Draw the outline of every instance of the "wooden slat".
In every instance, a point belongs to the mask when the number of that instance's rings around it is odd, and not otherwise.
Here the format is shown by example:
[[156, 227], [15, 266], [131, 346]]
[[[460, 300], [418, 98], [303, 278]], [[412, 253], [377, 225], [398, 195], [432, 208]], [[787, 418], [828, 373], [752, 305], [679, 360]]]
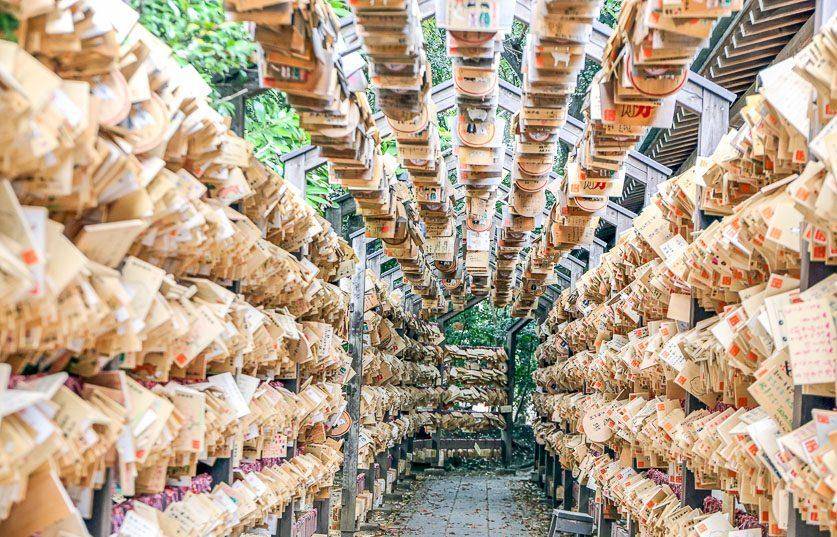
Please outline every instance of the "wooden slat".
[[759, 24], [766, 21], [770, 21], [782, 19], [788, 20], [789, 17], [805, 13], [810, 14], [813, 10], [810, 6], [805, 3], [799, 3], [780, 7], [775, 9], [757, 12], [751, 11], [749, 15], [750, 22], [754, 24]]
[[674, 130], [666, 137], [660, 140], [666, 142], [670, 141], [673, 139], [678, 139], [698, 133], [698, 124], [690, 125]]
[[667, 156], [661, 157], [660, 158], [661, 161], [668, 162], [672, 163], [672, 165], [676, 165], [680, 163], [690, 155], [694, 150], [683, 150], [681, 152]]
[[679, 158], [687, 157], [694, 149], [694, 147], [689, 148], [684, 148], [677, 151], [666, 152], [659, 155], [660, 160], [670, 161], [674, 159], [675, 160]]
[[756, 77], [752, 73], [748, 71], [749, 72], [737, 73], [731, 73], [715, 78], [720, 82], [726, 84], [724, 85], [735, 83], [741, 81], [748, 82]]
[[[810, 16], [808, 21], [804, 24], [778, 55], [775, 56], [770, 63], [771, 65], [784, 60], [792, 56], [808, 43], [812, 37], [814, 24], [814, 17]], [[730, 111], [730, 117], [733, 124], [740, 125], [740, 111], [746, 103], [745, 96], [754, 94], [756, 89], [755, 83], [745, 84], [743, 80], [732, 85], [728, 89], [735, 87], [740, 88], [739, 91], [746, 89], [745, 93], [733, 106]]]
[[749, 80], [742, 80], [737, 82], [729, 83], [726, 86], [729, 90], [735, 93], [739, 94], [744, 91], [745, 91], [749, 84]]
[[800, 4], [810, 4], [810, 2], [797, 0], [758, 0], [759, 7], [762, 11], [766, 11], [779, 8], [786, 6]]
[[803, 11], [797, 14], [789, 15], [782, 18], [755, 22], [747, 21], [742, 24], [740, 30], [741, 36], [748, 37], [767, 34], [785, 30], [791, 27], [797, 27], [802, 25], [810, 15], [810, 11]]
[[689, 135], [697, 132], [699, 122], [695, 121], [676, 125], [672, 128], [668, 129], [658, 136], [655, 144], [667, 143], [673, 139], [676, 139], [685, 135]]
[[683, 137], [690, 136], [694, 135], [697, 131], [697, 126], [688, 126], [688, 127], [674, 131], [668, 132], [658, 138], [657, 142], [657, 146], [666, 144], [682, 139]]
[[[766, 40], [759, 40], [756, 42], [748, 42], [746, 45], [733, 43], [728, 52], [728, 57], [737, 57], [752, 52], [770, 50], [778, 52], [785, 44], [787, 35], [783, 36], [772, 37]], [[789, 32], [788, 35], [792, 34], [794, 32]]]
[[709, 67], [711, 69], [716, 67], [719, 69], [724, 69], [728, 67], [737, 66], [742, 64], [752, 66], [761, 60], [766, 60], [771, 59], [776, 55], [772, 52], [768, 51], [760, 51], [747, 54], [734, 58], [723, 56], [719, 56], [716, 60], [716, 66]]
[[696, 143], [696, 139], [684, 139], [682, 140], [677, 140], [670, 142], [661, 148], [661, 152], [677, 150], [686, 147], [694, 145]]

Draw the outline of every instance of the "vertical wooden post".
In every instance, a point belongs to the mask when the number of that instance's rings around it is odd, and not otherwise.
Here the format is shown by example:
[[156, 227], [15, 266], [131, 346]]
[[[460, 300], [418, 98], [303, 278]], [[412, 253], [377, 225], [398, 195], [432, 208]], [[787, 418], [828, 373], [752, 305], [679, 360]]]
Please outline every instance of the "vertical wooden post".
[[595, 268], [599, 265], [601, 261], [601, 257], [604, 252], [604, 247], [600, 244], [594, 239], [594, 243], [589, 246], [588, 255], [588, 270], [591, 270]]
[[[395, 444], [389, 451], [391, 459], [391, 463], [390, 467], [395, 470], [395, 482], [399, 477], [399, 464], [400, 452], [401, 444]], [[395, 485], [394, 481], [393, 488]]]
[[284, 179], [297, 188], [304, 198], [306, 189], [306, 176], [307, 172], [306, 167], [306, 153], [300, 153], [284, 161], [284, 171], [283, 175]]
[[438, 468], [444, 466], [443, 453], [441, 441], [440, 432], [437, 430], [432, 433], [431, 438], [431, 446], [436, 452], [436, 457], [433, 466]]
[[228, 484], [232, 483], [233, 472], [232, 463], [232, 457], [225, 457], [221, 458], [217, 458], [209, 471], [212, 478], [213, 485], [223, 482]]
[[330, 519], [330, 498], [328, 498], [314, 501], [314, 507], [317, 511], [316, 533], [326, 535], [329, 533]]
[[[699, 157], [708, 156], [712, 154], [721, 138], [726, 134], [729, 124], [729, 102], [710, 92], [704, 91], [703, 95], [702, 110], [698, 131], [698, 142], [696, 150]], [[711, 490], [696, 490], [695, 485], [695, 477], [683, 461], [681, 467], [683, 496], [681, 501], [683, 505], [697, 508], [702, 507], [704, 499], [711, 494]], [[714, 315], [702, 309], [693, 296], [691, 305], [690, 320], [690, 326], [694, 327], [698, 322]], [[698, 205], [693, 216], [694, 224], [694, 231], [698, 232], [708, 227], [711, 222]], [[687, 394], [685, 405], [686, 415], [706, 406], [691, 394]], [[700, 186], [698, 187], [698, 204], [701, 196]]]
[[[293, 527], [296, 517], [294, 499], [293, 497], [285, 507], [278, 522], [276, 530], [276, 537], [292, 537], [294, 531]], [[299, 385], [300, 369], [299, 364], [296, 364], [294, 378], [282, 380], [284, 388], [294, 393], [299, 393]], [[287, 446], [287, 451], [284, 459], [289, 460], [296, 456], [297, 452], [297, 442], [295, 440]]]
[[634, 537], [638, 534], [637, 528], [637, 524], [635, 520], [631, 517], [629, 515], [628, 520], [628, 531], [629, 537]]
[[513, 441], [512, 437], [513, 425], [514, 382], [515, 370], [516, 365], [515, 358], [517, 339], [517, 332], [512, 332], [508, 334], [507, 350], [508, 354], [507, 369], [506, 373], [507, 377], [507, 383], [506, 387], [508, 412], [502, 413], [505, 421], [505, 426], [501, 434], [503, 445], [503, 461], [505, 468], [511, 465], [513, 453]]
[[294, 514], [294, 501], [292, 497], [287, 505], [286, 505], [278, 522], [276, 537], [291, 537], [293, 532]]
[[112, 523], [111, 519], [113, 506], [112, 498], [114, 483], [113, 470], [106, 467], [105, 482], [102, 488], [94, 491], [92, 503], [92, 517], [89, 519], [85, 519], [85, 524], [89, 533], [93, 537], [107, 537], [111, 535]]
[[324, 216], [327, 221], [331, 224], [332, 228], [338, 236], [342, 236], [342, 216], [340, 203], [336, 205], [332, 207], [326, 207], [324, 210]]
[[243, 138], [245, 134], [246, 120], [245, 107], [245, 103], [247, 96], [246, 92], [233, 99], [234, 110], [231, 119], [230, 130], [238, 136]]
[[698, 131], [698, 135], [697, 156], [702, 157], [708, 156], [712, 154], [722, 137], [727, 133], [729, 126], [729, 101], [718, 95], [704, 89], [702, 99], [702, 108]]
[[597, 529], [597, 537], [611, 537], [613, 529], [613, 521], [605, 516], [604, 509], [604, 500], [599, 508], [598, 516]]
[[[802, 394], [802, 386], [795, 386], [793, 408], [793, 427], [797, 428], [812, 420], [812, 409], [834, 409], [835, 398]], [[788, 497], [788, 510], [789, 516], [787, 537], [825, 537], [829, 531], [820, 531], [817, 526], [808, 524], [803, 520], [799, 511], [794, 508], [793, 494]]]
[[553, 463], [552, 476], [552, 503], [553, 507], [557, 507], [557, 505], [562, 502], [562, 498], [558, 498], [557, 490], [557, 486], [562, 483], [563, 474], [559, 458], [556, 453]]
[[555, 495], [554, 475], [555, 459], [556, 459], [551, 453], [547, 457], [544, 481], [545, 495], [549, 498], [553, 498]]
[[[835, 398], [804, 394], [801, 386], [795, 386], [794, 392], [792, 424], [795, 429], [812, 420], [812, 411], [817, 408], [830, 410], [835, 407]], [[835, 272], [835, 268], [827, 266], [822, 262], [811, 262], [808, 252], [808, 245], [804, 238], [800, 237], [801, 245], [801, 262], [800, 289], [804, 291], [825, 279]], [[812, 537], [825, 536], [828, 532], [820, 532], [817, 526], [806, 524], [801, 515], [794, 507], [793, 495], [789, 495], [789, 512], [788, 537]], [[814, 33], [818, 32], [824, 23], [828, 21], [837, 10], [837, 0], [816, 0], [814, 20]]]
[[815, 9], [815, 31], [817, 31], [821, 28], [823, 24], [827, 22], [834, 12], [837, 11], [837, 0], [816, 0]]
[[658, 185], [668, 178], [661, 172], [650, 167], [648, 167], [645, 182], [643, 207], [647, 206], [650, 202], [651, 197], [658, 191]]
[[[223, 482], [230, 484], [233, 482], [233, 463], [232, 458], [225, 457], [216, 459], [209, 472], [212, 478], [213, 485]], [[245, 134], [246, 119], [245, 110], [245, 106], [246, 94], [242, 94], [233, 100], [234, 109], [231, 124], [231, 129], [235, 134], [243, 138]], [[240, 280], [234, 280], [230, 286], [230, 290], [237, 294], [240, 292]], [[237, 211], [241, 210], [240, 203], [236, 203], [231, 206]]]
[[410, 475], [409, 461], [409, 457], [408, 455], [409, 451], [408, 447], [412, 438], [408, 437], [399, 445], [399, 459], [404, 460], [405, 462], [403, 476], [399, 474], [399, 480], [403, 477], [405, 478]]
[[583, 483], [579, 482], [578, 485], [579, 490], [578, 501], [578, 512], [589, 514], [590, 510], [590, 490]]
[[514, 418], [513, 412], [514, 404], [514, 393], [516, 370], [516, 361], [517, 339], [519, 332], [532, 320], [527, 318], [516, 321], [512, 326], [507, 336], [506, 346], [507, 358], [507, 383], [506, 388], [509, 411], [503, 414], [506, 422], [505, 428], [502, 434], [504, 454], [504, 465], [507, 467], [511, 465], [513, 453], [513, 440]]
[[389, 455], [386, 450], [377, 455], [376, 459], [379, 469], [379, 478], [386, 479], [386, 476], [390, 467], [389, 462]]
[[343, 537], [353, 536], [356, 530], [356, 510], [358, 455], [358, 440], [360, 425], [360, 397], [362, 372], [365, 281], [366, 245], [364, 230], [359, 230], [352, 235], [352, 246], [359, 259], [352, 278], [352, 288], [349, 317], [349, 343], [352, 365], [355, 375], [346, 385], [347, 401], [347, 411], [352, 420], [352, 424], [345, 438], [343, 448], [344, 452], [343, 477], [341, 500], [340, 529]]
[[535, 471], [540, 471], [541, 465], [541, 451], [546, 447], [542, 445], [537, 443], [535, 444], [534, 463], [534, 467]]
[[364, 487], [365, 491], [371, 492], [374, 496], [374, 483], [377, 478], [376, 469], [375, 463], [374, 462], [369, 465], [369, 467], [362, 470], [365, 475], [364, 480]]
[[568, 511], [573, 510], [574, 504], [574, 479], [572, 475], [572, 471], [566, 468], [563, 472], [563, 479], [562, 481], [564, 489], [564, 495], [562, 509]]
[[[681, 465], [682, 479], [682, 497], [681, 501], [682, 505], [697, 508], [701, 508], [705, 498], [711, 495], [711, 490], [701, 490], [695, 488], [695, 477], [692, 471], [688, 469], [684, 461]], [[687, 394], [686, 398], [685, 411], [687, 415], [690, 413], [706, 407], [703, 403], [691, 394]]]

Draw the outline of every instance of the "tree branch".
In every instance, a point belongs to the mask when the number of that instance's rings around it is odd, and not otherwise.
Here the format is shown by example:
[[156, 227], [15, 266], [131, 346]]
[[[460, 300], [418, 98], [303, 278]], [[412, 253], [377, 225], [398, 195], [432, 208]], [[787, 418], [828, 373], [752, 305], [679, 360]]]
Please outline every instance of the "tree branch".
[[517, 422], [524, 407], [529, 397], [530, 392], [526, 391], [528, 392], [522, 393], [516, 410], [512, 416], [512, 422], [515, 423]]

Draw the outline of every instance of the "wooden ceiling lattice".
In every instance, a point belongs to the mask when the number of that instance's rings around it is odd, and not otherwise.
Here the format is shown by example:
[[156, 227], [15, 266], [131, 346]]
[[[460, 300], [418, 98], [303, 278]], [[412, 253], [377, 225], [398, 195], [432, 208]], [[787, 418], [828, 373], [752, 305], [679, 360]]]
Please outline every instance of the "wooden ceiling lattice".
[[[707, 96], [723, 99], [730, 103], [750, 87], [759, 69], [771, 62], [777, 51], [787, 46], [793, 35], [809, 18], [813, 10], [813, 1], [789, 0], [748, 0], [741, 12], [731, 17], [726, 30], [719, 29], [723, 34], [709, 51], [700, 56], [706, 58], [700, 69], [690, 73], [686, 84], [678, 94], [675, 117], [671, 127], [658, 132], [642, 152], [631, 151], [627, 162], [625, 183], [621, 196], [610, 198], [608, 212], [596, 233], [596, 260], [615, 238], [624, 223], [641, 210], [658, 183], [682, 165], [697, 147], [700, 118]], [[613, 30], [597, 20], [585, 53], [589, 59], [600, 63], [604, 46]], [[452, 108], [455, 101], [452, 81], [444, 81], [433, 88], [433, 98], [439, 112]], [[514, 112], [520, 105], [520, 87], [500, 80], [500, 108]], [[341, 20], [341, 33], [346, 43], [344, 54], [360, 49], [361, 45], [356, 32], [354, 17], [350, 15]], [[561, 134], [561, 141], [572, 147], [576, 143], [583, 128], [583, 123], [569, 116]], [[588, 258], [593, 262], [593, 250], [578, 249], [561, 262], [561, 268], [567, 272], [577, 264], [586, 265]], [[308, 147], [300, 151], [307, 155], [288, 155], [305, 170], [317, 165], [322, 159]], [[531, 17], [529, 0], [515, 0], [514, 17], [527, 25]], [[422, 19], [433, 17], [436, 9], [432, 0], [418, 0]], [[376, 116], [382, 136], [390, 133], [386, 121]], [[455, 159], [447, 157], [448, 164], [455, 166]], [[457, 221], [461, 221], [461, 209], [456, 212]], [[501, 189], [500, 199], [505, 198], [505, 189]], [[456, 199], [464, 194], [456, 189]]]
[[815, 2], [811, 0], [751, 0], [738, 16], [738, 21], [732, 25], [723, 42], [716, 46], [700, 71], [704, 76], [737, 94], [743, 93], [754, 81], [759, 71], [770, 64], [777, 55], [814, 13]]
[[[800, 34], [813, 16], [815, 5], [814, 0], [749, 0], [741, 11], [734, 16], [725, 31], [696, 72], [735, 94], [739, 98], [743, 98], [753, 86], [760, 71], [785, 56], [784, 52]], [[678, 104], [673, 127], [657, 132], [654, 139], [646, 145], [645, 154], [675, 170], [679, 169], [694, 152], [698, 142], [698, 127], [701, 115]], [[734, 112], [738, 107], [731, 108]]]
[[700, 115], [683, 107], [677, 107], [672, 127], [664, 130], [659, 134], [650, 149], [646, 154], [657, 161], [673, 169], [677, 169], [683, 161], [685, 161], [694, 150], [698, 141], [698, 132], [700, 120]]

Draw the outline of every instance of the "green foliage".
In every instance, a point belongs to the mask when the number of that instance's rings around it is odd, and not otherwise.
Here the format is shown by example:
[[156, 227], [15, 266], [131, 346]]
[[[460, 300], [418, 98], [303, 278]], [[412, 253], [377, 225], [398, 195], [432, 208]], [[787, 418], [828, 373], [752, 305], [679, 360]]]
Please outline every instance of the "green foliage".
[[221, 0], [129, 0], [130, 5], [139, 12], [141, 24], [168, 44], [172, 49], [176, 58], [183, 64], [191, 64], [209, 83], [244, 75], [243, 71], [252, 64], [252, 58], [257, 49], [244, 24], [227, 21]]
[[545, 209], [550, 210], [556, 201], [556, 199], [552, 192], [546, 189], [545, 194], [546, 201], [545, 204]]
[[535, 389], [535, 385], [532, 374], [538, 366], [537, 361], [534, 357], [534, 352], [540, 342], [535, 332], [536, 323], [532, 321], [518, 333], [516, 360], [514, 410], [514, 417], [515, 423], [522, 423], [526, 421], [531, 403], [531, 396]]
[[[227, 114], [232, 112], [233, 102], [220, 100], [219, 85], [243, 82], [247, 76], [246, 69], [250, 67], [257, 48], [244, 24], [226, 21], [221, 0], [130, 0], [130, 4], [140, 13], [140, 22], [173, 49], [175, 57], [183, 64], [191, 64], [212, 87], [215, 108]], [[311, 139], [300, 126], [298, 116], [279, 92], [271, 90], [248, 99], [245, 108], [245, 138], [253, 144], [256, 157], [280, 173], [284, 170], [279, 156], [309, 144]], [[313, 171], [307, 175], [306, 196], [310, 204], [321, 210], [330, 204], [329, 198], [335, 188], [328, 183], [327, 171], [323, 168]], [[342, 0], [331, 0], [338, 12], [340, 8], [348, 13]]]
[[[460, 314], [447, 322], [444, 341], [448, 344], [474, 346], [505, 346], [507, 334], [517, 319], [510, 316], [510, 308], [495, 308], [486, 300]], [[516, 357], [514, 408], [514, 418], [516, 423], [524, 422], [531, 399], [531, 395], [535, 387], [531, 375], [537, 365], [534, 355], [534, 351], [539, 342], [534, 330], [534, 322], [531, 322], [518, 333]]]
[[352, 13], [348, 6], [345, 0], [329, 0], [329, 3], [338, 18], [342, 18]]
[[424, 46], [428, 62], [431, 68], [432, 80], [434, 86], [452, 78], [452, 65], [451, 58], [447, 55], [446, 44], [446, 34], [444, 30], [437, 27], [435, 18], [432, 17], [422, 22], [422, 28], [424, 40]]
[[454, 118], [456, 112], [456, 108], [453, 108], [446, 111], [437, 113], [438, 128], [440, 141], [440, 147], [443, 152], [452, 147], [452, 138], [451, 129], [453, 128]]
[[306, 199], [309, 204], [313, 206], [322, 214], [325, 208], [334, 206], [331, 199], [342, 193], [342, 186], [329, 184], [328, 173], [326, 166], [321, 166], [310, 171], [306, 175]]
[[384, 273], [394, 268], [398, 265], [398, 261], [394, 258], [390, 258], [381, 264], [381, 273]]
[[13, 15], [3, 12], [0, 15], [0, 39], [17, 42], [16, 32], [19, 26], [19, 22]]
[[605, 0], [600, 12], [599, 21], [611, 27], [614, 27], [618, 21], [619, 14], [621, 10], [621, 6], [622, 0]]
[[383, 242], [379, 239], [375, 239], [367, 243], [366, 248], [366, 252], [367, 256], [371, 255], [383, 249]]
[[570, 149], [568, 145], [561, 141], [558, 146], [558, 150], [555, 162], [553, 166], [553, 171], [560, 176], [564, 176], [566, 163], [568, 158]]
[[254, 145], [256, 157], [263, 162], [271, 164], [276, 170], [281, 170], [282, 166], [279, 157], [283, 154], [308, 144], [310, 140], [309, 135], [300, 127], [298, 115], [288, 104], [283, 94], [271, 89], [247, 100], [245, 109], [246, 121], [246, 139]]
[[[578, 77], [575, 90], [571, 100], [569, 113], [578, 119], [582, 119], [581, 112], [585, 98], [594, 75], [599, 71], [600, 65], [596, 62], [587, 58], [585, 61], [585, 65]], [[622, 0], [605, 0], [599, 15], [599, 21], [611, 27], [615, 27], [621, 8], [621, 4]], [[563, 163], [561, 167], [563, 170]]]
[[585, 66], [579, 74], [577, 78], [575, 90], [571, 98], [569, 112], [576, 119], [583, 119], [581, 112], [591, 83], [594, 76], [601, 68], [600, 64], [588, 58], [585, 61]]
[[[306, 131], [300, 127], [298, 115], [287, 102], [283, 94], [271, 89], [247, 100], [245, 110], [245, 138], [253, 144], [256, 157], [280, 173], [284, 171], [280, 156], [309, 144], [310, 138]], [[308, 202], [322, 212], [324, 208], [331, 205], [330, 199], [335, 190], [334, 186], [329, 184], [326, 167], [319, 167], [306, 174], [306, 197]]]
[[515, 19], [513, 23], [511, 31], [505, 36], [503, 49], [498, 69], [500, 78], [518, 87], [522, 85], [522, 79], [521, 68], [523, 64], [523, 53], [528, 33], [528, 26]]

